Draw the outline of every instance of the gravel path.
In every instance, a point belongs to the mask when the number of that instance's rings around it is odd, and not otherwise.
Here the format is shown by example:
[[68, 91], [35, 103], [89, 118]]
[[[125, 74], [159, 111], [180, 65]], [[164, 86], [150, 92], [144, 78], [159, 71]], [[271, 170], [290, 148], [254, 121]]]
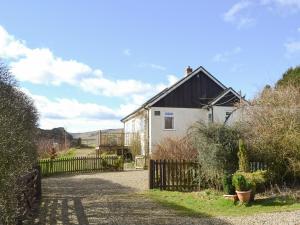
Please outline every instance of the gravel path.
[[99, 224], [120, 224], [124, 225], [149, 224], [225, 224], [300, 224], [300, 211], [266, 214], [260, 214], [255, 216], [241, 217], [202, 218], [188, 217], [179, 215], [173, 210], [165, 208], [138, 193], [147, 189], [147, 181], [148, 175], [147, 171], [129, 171], [125, 172], [101, 173], [96, 174], [80, 175], [57, 177], [43, 179], [43, 198], [39, 215], [34, 224], [39, 224], [44, 225], [48, 224], [52, 225], [59, 224], [69, 225], [78, 224], [86, 225]]

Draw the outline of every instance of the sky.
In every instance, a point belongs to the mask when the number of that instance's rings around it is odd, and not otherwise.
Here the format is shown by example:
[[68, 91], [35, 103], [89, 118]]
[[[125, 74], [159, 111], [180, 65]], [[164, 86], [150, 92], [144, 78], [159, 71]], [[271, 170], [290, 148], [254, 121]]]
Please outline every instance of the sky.
[[1, 1], [0, 26], [0, 60], [6, 64], [19, 82], [19, 87], [33, 99], [40, 114], [40, 128], [50, 129], [56, 127], [64, 127], [71, 132], [79, 132], [122, 127], [120, 120], [152, 96], [184, 76], [184, 70], [188, 65], [195, 69], [201, 65], [205, 68], [225, 85], [245, 94], [247, 99], [251, 99], [267, 84], [273, 85], [288, 68], [299, 65], [300, 59], [300, 0], [234, 0], [220, 1], [216, 0], [206, 1], [179, 0], [165, 1], [153, 0], [149, 1], [131, 0], [118, 1], [114, 0], [77, 0], [19, 1], [15, 0]]

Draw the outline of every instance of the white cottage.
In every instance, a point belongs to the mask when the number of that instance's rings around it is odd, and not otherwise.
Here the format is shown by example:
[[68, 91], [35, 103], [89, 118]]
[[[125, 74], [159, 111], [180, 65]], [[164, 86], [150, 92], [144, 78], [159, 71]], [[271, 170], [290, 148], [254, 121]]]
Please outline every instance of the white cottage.
[[125, 144], [130, 145], [130, 134], [139, 134], [141, 145], [141, 154], [147, 155], [151, 153], [156, 144], [160, 142], [163, 138], [173, 136], [179, 137], [185, 135], [189, 127], [197, 121], [224, 123], [230, 115], [236, 108], [235, 105], [241, 98], [239, 94], [231, 88], [228, 88], [206, 70], [202, 66], [193, 71], [189, 66], [186, 70], [186, 76], [170, 87], [162, 91], [147, 101], [139, 108], [121, 120], [124, 124], [124, 130], [126, 139]]

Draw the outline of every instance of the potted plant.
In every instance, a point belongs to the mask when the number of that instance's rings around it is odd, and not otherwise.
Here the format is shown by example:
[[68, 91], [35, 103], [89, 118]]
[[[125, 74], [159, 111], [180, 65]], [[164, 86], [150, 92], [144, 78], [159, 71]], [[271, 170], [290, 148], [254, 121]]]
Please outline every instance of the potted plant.
[[237, 173], [233, 175], [232, 180], [233, 186], [234, 186], [239, 200], [243, 203], [248, 203], [250, 199], [251, 193], [251, 185], [246, 179], [243, 175]]
[[224, 198], [234, 201], [234, 202], [238, 200], [238, 198], [235, 192], [235, 189], [232, 183], [232, 174], [225, 174], [223, 178], [223, 189], [225, 193], [223, 196]]

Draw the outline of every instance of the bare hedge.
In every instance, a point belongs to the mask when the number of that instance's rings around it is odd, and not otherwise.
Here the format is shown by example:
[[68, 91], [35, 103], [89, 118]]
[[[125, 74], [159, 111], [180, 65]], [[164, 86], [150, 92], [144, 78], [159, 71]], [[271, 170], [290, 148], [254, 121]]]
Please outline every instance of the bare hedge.
[[18, 178], [32, 168], [33, 164], [36, 160], [36, 148], [34, 142], [38, 118], [38, 114], [32, 100], [21, 91], [17, 85], [17, 83], [7, 67], [0, 63], [0, 145], [0, 223], [7, 224], [14, 224], [16, 215], [16, 205], [17, 201], [16, 197], [19, 193], [19, 189], [17, 183]]

